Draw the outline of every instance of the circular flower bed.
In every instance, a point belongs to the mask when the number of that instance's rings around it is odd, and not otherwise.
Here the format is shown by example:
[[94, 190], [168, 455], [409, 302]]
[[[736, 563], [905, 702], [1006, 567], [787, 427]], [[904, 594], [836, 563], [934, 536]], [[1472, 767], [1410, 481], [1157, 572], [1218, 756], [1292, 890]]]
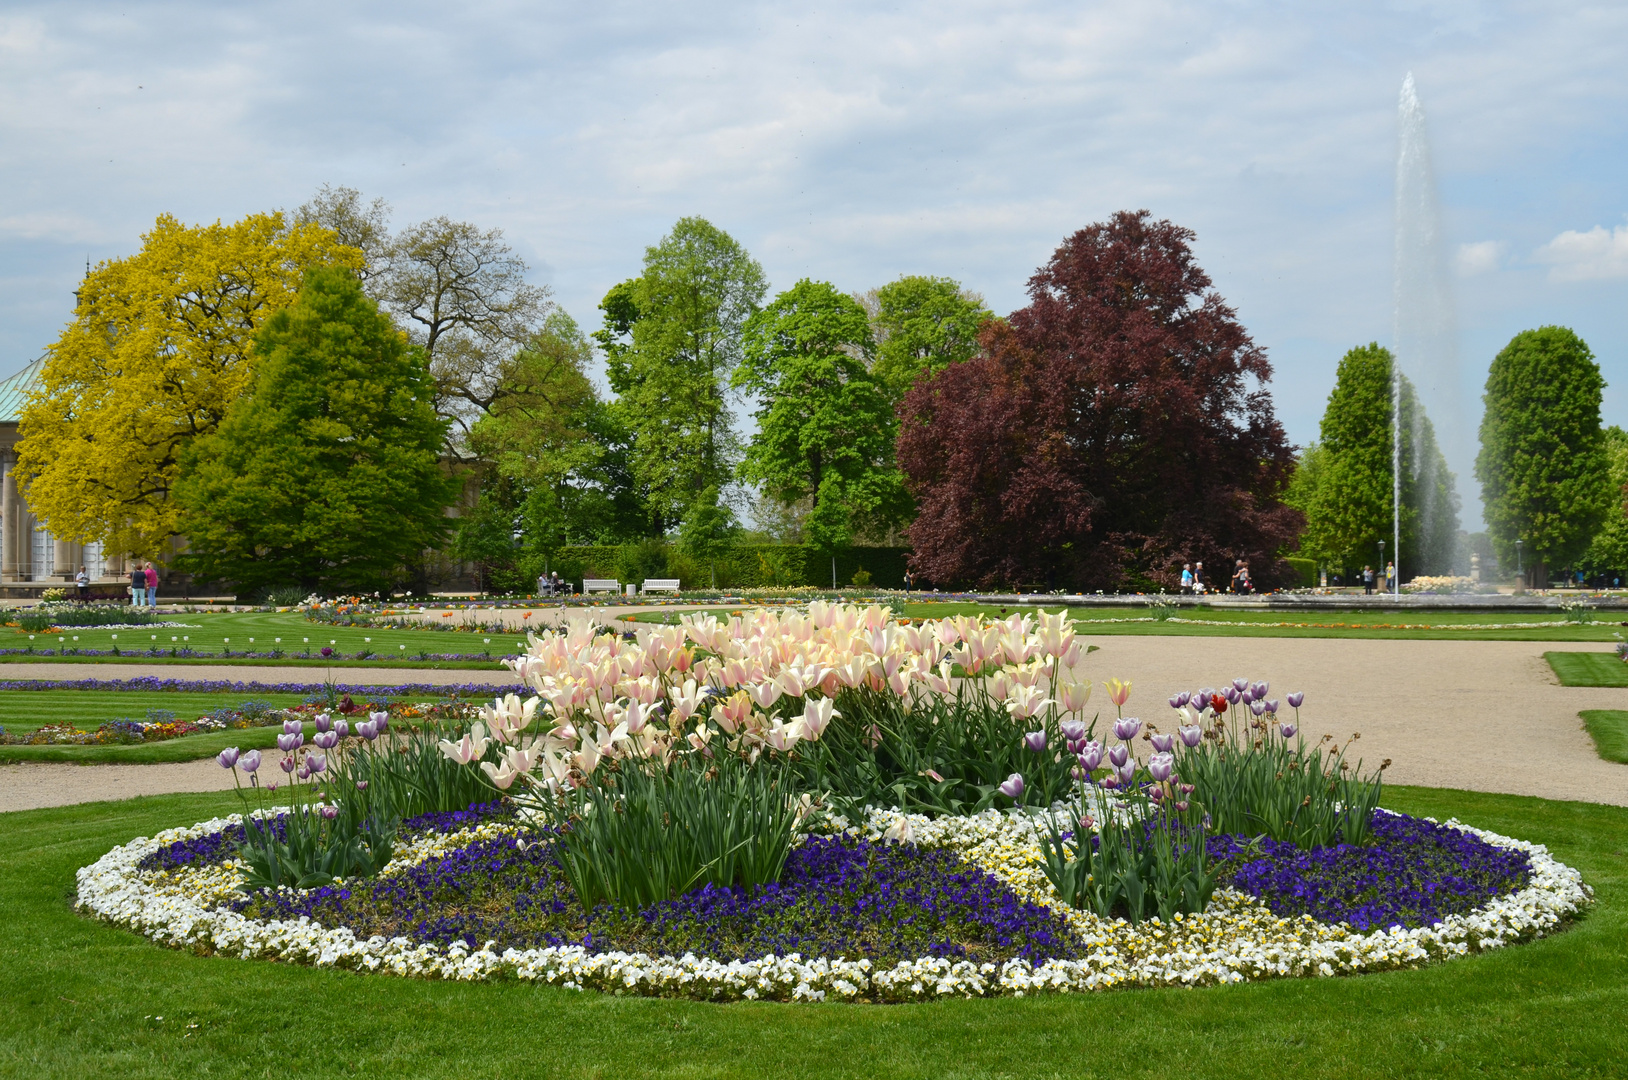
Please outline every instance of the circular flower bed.
[[1371, 844], [1302, 849], [1286, 843], [1213, 836], [1209, 855], [1222, 865], [1221, 887], [1203, 914], [1130, 924], [1062, 905], [1044, 871], [1035, 814], [1019, 810], [933, 818], [874, 809], [859, 823], [833, 818], [794, 847], [779, 882], [752, 890], [708, 886], [653, 905], [583, 909], [558, 869], [553, 845], [498, 803], [404, 821], [395, 857], [379, 876], [311, 889], [243, 893], [239, 815], [132, 841], [79, 872], [78, 908], [168, 945], [209, 953], [454, 979], [516, 977], [574, 988], [701, 998], [846, 999], [880, 1001], [1154, 985], [1203, 985], [1282, 976], [1325, 976], [1412, 967], [1553, 932], [1591, 900], [1589, 887], [1541, 847], [1461, 825], [1375, 812]]

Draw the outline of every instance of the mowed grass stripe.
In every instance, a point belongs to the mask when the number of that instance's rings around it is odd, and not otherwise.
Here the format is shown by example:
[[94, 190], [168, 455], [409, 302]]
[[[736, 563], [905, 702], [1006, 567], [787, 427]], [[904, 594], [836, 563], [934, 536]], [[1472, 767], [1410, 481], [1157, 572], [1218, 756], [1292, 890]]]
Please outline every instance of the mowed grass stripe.
[[279, 708], [302, 704], [308, 696], [297, 694], [268, 694], [164, 692], [156, 691], [89, 691], [62, 690], [58, 691], [0, 691], [0, 724], [9, 733], [32, 730], [46, 724], [69, 723], [86, 730], [116, 719], [146, 720], [147, 710], [171, 710], [177, 720], [193, 720], [222, 707], [237, 707], [248, 701], [262, 702]]
[[1614, 652], [1547, 652], [1543, 655], [1562, 685], [1589, 687], [1628, 687], [1628, 665], [1616, 656]]

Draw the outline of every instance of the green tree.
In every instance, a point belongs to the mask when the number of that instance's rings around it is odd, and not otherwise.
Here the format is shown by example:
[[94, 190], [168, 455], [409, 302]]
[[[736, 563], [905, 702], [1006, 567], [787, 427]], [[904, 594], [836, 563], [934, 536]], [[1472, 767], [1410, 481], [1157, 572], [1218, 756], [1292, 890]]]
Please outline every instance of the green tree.
[[909, 504], [893, 457], [897, 423], [889, 395], [867, 367], [871, 341], [866, 313], [858, 303], [829, 284], [804, 280], [783, 293], [747, 323], [743, 358], [733, 383], [759, 397], [758, 428], [742, 462], [741, 479], [762, 485], [766, 492], [786, 505], [810, 498], [812, 507], [804, 523], [811, 540], [824, 546], [840, 546], [860, 526], [885, 529], [905, 515]]
[[1628, 432], [1614, 425], [1604, 429], [1604, 438], [1609, 467], [1607, 490], [1610, 506], [1605, 522], [1595, 536], [1581, 563], [1590, 574], [1608, 573], [1617, 576], [1628, 571]]
[[670, 234], [646, 251], [642, 276], [614, 287], [601, 304], [606, 324], [595, 336], [605, 351], [609, 383], [618, 397], [616, 412], [633, 437], [632, 473], [645, 494], [653, 532], [659, 535], [678, 520], [706, 487], [728, 483], [739, 455], [739, 441], [733, 430], [728, 378], [740, 361], [742, 331], [767, 291], [762, 268], [735, 239], [702, 218], [681, 218]]
[[[1386, 543], [1387, 560], [1396, 556], [1393, 544], [1393, 358], [1389, 351], [1373, 343], [1350, 351], [1342, 358], [1321, 425], [1315, 452], [1309, 448], [1284, 500], [1307, 515], [1301, 551], [1326, 565], [1353, 570], [1365, 564], [1378, 564], [1380, 540]], [[1450, 571], [1456, 552], [1459, 502], [1453, 477], [1435, 440], [1433, 428], [1409, 379], [1401, 379], [1401, 551], [1398, 563], [1402, 579]]]
[[424, 552], [444, 542], [449, 521], [443, 513], [456, 497], [458, 484], [437, 461], [447, 423], [435, 414], [433, 383], [423, 351], [410, 346], [348, 270], [319, 268], [310, 271], [293, 305], [273, 315], [254, 337], [257, 375], [251, 392], [234, 403], [217, 431], [190, 444], [176, 490], [182, 530], [191, 541], [183, 565], [209, 579], [233, 581], [246, 588], [276, 584], [335, 590], [389, 589]]
[[1546, 584], [1548, 567], [1567, 565], [1582, 556], [1610, 510], [1609, 468], [1600, 415], [1604, 379], [1587, 344], [1568, 328], [1550, 326], [1517, 334], [1493, 360], [1486, 385], [1476, 475], [1482, 486], [1485, 517], [1501, 565], [1516, 566], [1515, 540], [1523, 541], [1522, 560], [1536, 582]]
[[901, 399], [918, 378], [971, 358], [978, 350], [978, 333], [983, 323], [995, 317], [978, 294], [963, 289], [958, 282], [948, 278], [924, 276], [902, 276], [897, 280], [872, 291], [859, 299], [871, 316], [871, 330], [875, 342], [873, 374], [896, 402]]
[[710, 485], [696, 499], [688, 510], [680, 527], [678, 542], [679, 550], [707, 568], [715, 577], [716, 562], [742, 530], [732, 509], [721, 501], [720, 489]]

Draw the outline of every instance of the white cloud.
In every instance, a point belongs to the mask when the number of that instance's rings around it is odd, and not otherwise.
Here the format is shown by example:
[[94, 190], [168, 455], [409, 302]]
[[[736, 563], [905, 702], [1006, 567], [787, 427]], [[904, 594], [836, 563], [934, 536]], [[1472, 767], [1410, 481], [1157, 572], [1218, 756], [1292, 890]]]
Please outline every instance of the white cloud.
[[1535, 259], [1550, 265], [1550, 279], [1557, 281], [1578, 281], [1628, 277], [1628, 224], [1611, 230], [1597, 226], [1585, 233], [1572, 230], [1564, 231], [1536, 251]]
[[1502, 241], [1489, 241], [1460, 244], [1456, 251], [1455, 264], [1458, 274], [1463, 277], [1470, 277], [1494, 271], [1502, 265], [1506, 246]]

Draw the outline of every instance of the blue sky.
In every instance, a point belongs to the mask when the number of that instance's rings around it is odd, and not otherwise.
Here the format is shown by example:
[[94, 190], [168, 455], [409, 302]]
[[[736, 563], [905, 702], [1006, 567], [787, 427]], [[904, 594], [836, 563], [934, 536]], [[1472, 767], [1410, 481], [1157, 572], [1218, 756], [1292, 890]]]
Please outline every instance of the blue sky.
[[682, 214], [702, 214], [730, 231], [762, 261], [776, 290], [808, 275], [861, 291], [908, 272], [956, 276], [1003, 313], [1023, 304], [1025, 280], [1065, 235], [1120, 208], [1146, 208], [1196, 230], [1199, 259], [1276, 365], [1272, 391], [1293, 440], [1312, 439], [1342, 351], [1392, 334], [1393, 185], [1398, 87], [1411, 70], [1429, 118], [1448, 258], [1455, 268], [1461, 374], [1457, 401], [1465, 437], [1447, 448], [1473, 523], [1479, 513], [1470, 465], [1486, 363], [1515, 331], [1552, 322], [1571, 326], [1590, 342], [1607, 374], [1606, 420], [1628, 425], [1628, 4], [1055, 3], [651, 4], [45, 4], [12, 1], [0, 13], [0, 375], [20, 368], [60, 331], [84, 262], [127, 254], [161, 211], [195, 223], [300, 203], [325, 181], [391, 201], [397, 225], [440, 214], [501, 227], [566, 309], [590, 328], [605, 289], [637, 271], [642, 251]]

